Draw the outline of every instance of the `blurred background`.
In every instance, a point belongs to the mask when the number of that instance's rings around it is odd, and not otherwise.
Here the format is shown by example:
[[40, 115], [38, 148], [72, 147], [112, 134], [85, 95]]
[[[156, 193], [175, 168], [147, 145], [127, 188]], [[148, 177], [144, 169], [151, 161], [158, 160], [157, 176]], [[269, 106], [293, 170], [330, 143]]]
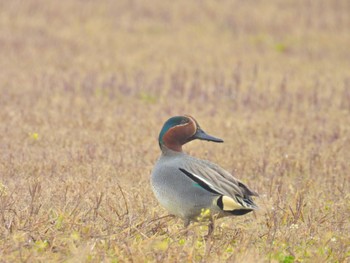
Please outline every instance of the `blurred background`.
[[[349, 2], [340, 0], [330, 1], [191, 1], [166, 2], [154, 0], [145, 2], [137, 1], [42, 1], [14, 1], [1, 3], [1, 83], [11, 89], [25, 92], [33, 81], [58, 81], [47, 88], [44, 84], [34, 85], [41, 90], [60, 90], [64, 84], [67, 91], [80, 89], [89, 92], [101, 93], [110, 95], [119, 92], [123, 95], [150, 96], [158, 100], [166, 94], [188, 100], [193, 99], [183, 90], [194, 89], [197, 99], [215, 95], [222, 98], [249, 88], [269, 92], [286, 79], [289, 87], [295, 85], [300, 78], [305, 77], [303, 85], [307, 90], [328, 78], [330, 83], [342, 85], [349, 68]], [[287, 91], [297, 88], [285, 87]]]

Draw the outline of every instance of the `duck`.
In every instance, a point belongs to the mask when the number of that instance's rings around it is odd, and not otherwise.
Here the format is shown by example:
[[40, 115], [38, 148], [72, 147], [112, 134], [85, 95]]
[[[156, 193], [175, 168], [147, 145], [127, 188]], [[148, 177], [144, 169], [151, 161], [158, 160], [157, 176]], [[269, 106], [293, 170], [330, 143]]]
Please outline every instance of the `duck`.
[[259, 195], [230, 173], [218, 165], [207, 160], [200, 159], [186, 154], [183, 150], [183, 145], [194, 140], [201, 140], [218, 143], [223, 143], [222, 139], [207, 134], [193, 117], [188, 115], [170, 117], [164, 124], [159, 134], [158, 141], [161, 152], [161, 154], [154, 167], [151, 176], [151, 186], [154, 194], [159, 203], [163, 207], [171, 214], [182, 219], [186, 228], [191, 222], [201, 220], [205, 218], [209, 219], [208, 232], [208, 236], [211, 235], [214, 229], [214, 219], [229, 216], [241, 216], [258, 209], [252, 198]]

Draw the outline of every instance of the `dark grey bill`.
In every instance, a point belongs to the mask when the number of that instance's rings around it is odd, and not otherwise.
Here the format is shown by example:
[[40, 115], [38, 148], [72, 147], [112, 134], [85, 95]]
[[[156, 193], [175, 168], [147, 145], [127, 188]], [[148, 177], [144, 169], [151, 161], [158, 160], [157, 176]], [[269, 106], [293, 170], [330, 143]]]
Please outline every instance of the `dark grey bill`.
[[193, 135], [191, 139], [197, 139], [209, 141], [220, 143], [224, 142], [223, 141], [222, 139], [214, 137], [214, 136], [209, 135], [203, 131], [203, 130], [199, 128], [195, 134]]

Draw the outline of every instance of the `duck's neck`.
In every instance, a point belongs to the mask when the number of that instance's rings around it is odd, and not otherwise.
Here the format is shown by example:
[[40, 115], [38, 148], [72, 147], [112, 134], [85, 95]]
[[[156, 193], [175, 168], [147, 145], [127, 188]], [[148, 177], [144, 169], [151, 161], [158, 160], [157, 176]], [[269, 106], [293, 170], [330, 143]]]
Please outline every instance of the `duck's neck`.
[[179, 152], [183, 152], [182, 147], [182, 145], [178, 143], [174, 142], [175, 143], [169, 143], [171, 142], [167, 143], [161, 146], [162, 152], [164, 147], [165, 148], [172, 151]]
[[184, 154], [184, 152], [182, 151], [182, 147], [180, 144], [180, 148], [174, 149], [175, 148], [171, 148], [163, 144], [164, 145], [160, 145], [161, 150], [164, 155]]

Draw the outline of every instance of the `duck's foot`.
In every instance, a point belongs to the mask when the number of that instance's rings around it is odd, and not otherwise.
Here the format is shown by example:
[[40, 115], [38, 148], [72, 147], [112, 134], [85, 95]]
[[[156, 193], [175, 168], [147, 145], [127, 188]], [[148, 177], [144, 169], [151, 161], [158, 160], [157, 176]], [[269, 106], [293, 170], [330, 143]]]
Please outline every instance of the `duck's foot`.
[[189, 227], [190, 223], [190, 220], [188, 219], [184, 219], [184, 229], [180, 232], [184, 233], [184, 235], [188, 236], [190, 231]]
[[190, 222], [190, 220], [189, 219], [185, 219], [184, 222], [184, 228], [187, 228], [189, 226]]

